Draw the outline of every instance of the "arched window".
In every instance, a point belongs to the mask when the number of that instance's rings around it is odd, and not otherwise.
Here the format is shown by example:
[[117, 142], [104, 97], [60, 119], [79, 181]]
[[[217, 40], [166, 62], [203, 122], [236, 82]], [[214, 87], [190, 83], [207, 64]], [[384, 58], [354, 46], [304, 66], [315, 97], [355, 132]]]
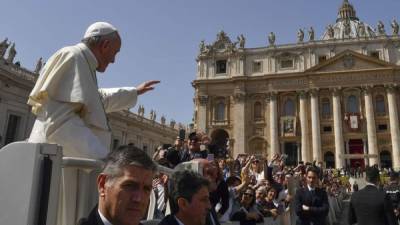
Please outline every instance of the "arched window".
[[293, 100], [289, 99], [287, 99], [284, 105], [284, 115], [287, 116], [294, 116], [295, 114], [294, 104]]
[[330, 100], [327, 98], [323, 98], [321, 103], [322, 105], [322, 117], [327, 118], [329, 118], [331, 115], [331, 109]]
[[326, 168], [335, 168], [335, 158], [333, 153], [331, 152], [326, 152], [324, 155], [324, 159], [326, 166]]
[[385, 106], [384, 97], [381, 95], [377, 95], [375, 99], [375, 105], [377, 114], [385, 114]]
[[347, 99], [347, 112], [352, 113], [358, 113], [359, 111], [359, 103], [357, 97], [353, 95], [350, 95]]
[[263, 118], [262, 113], [262, 106], [260, 102], [255, 102], [254, 105], [254, 119], [261, 119]]
[[223, 102], [219, 102], [218, 104], [217, 102], [215, 113], [215, 120], [217, 121], [221, 121], [225, 120], [225, 104]]

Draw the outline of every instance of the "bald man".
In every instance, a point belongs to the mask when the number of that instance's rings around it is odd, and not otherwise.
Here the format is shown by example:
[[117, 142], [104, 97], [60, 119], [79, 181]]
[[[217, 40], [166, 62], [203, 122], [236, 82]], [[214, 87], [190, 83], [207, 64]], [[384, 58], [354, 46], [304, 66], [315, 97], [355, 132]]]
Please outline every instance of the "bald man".
[[97, 159], [105, 157], [110, 150], [111, 144], [111, 130], [108, 123], [106, 113], [114, 112], [133, 107], [137, 101], [137, 96], [153, 89], [153, 85], [160, 81], [147, 81], [136, 88], [132, 87], [102, 89], [98, 88], [96, 72], [105, 72], [109, 64], [113, 63], [121, 47], [121, 38], [116, 28], [111, 24], [104, 22], [96, 22], [88, 27], [83, 37], [82, 43], [60, 49], [49, 59], [41, 72], [37, 82], [29, 97], [28, 104], [32, 106], [32, 111], [37, 117], [28, 142], [43, 143], [55, 143], [62, 146], [65, 156], [81, 157]]

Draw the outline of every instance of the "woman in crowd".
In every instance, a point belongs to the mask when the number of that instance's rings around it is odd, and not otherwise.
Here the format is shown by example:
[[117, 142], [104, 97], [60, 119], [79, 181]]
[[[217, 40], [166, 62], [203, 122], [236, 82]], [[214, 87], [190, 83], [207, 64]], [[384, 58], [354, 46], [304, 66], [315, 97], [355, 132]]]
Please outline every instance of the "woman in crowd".
[[232, 208], [231, 219], [233, 221], [239, 221], [241, 225], [255, 225], [256, 223], [263, 222], [263, 216], [258, 210], [255, 203], [255, 191], [251, 188], [246, 188], [239, 198], [235, 200]]

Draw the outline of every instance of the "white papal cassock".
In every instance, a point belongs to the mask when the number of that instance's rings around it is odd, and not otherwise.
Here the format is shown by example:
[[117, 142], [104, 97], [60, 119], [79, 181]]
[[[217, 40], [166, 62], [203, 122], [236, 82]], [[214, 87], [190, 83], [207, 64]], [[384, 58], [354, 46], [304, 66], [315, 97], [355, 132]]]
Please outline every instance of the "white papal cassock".
[[102, 158], [109, 152], [111, 141], [111, 133], [108, 122], [106, 117], [106, 113], [131, 108], [136, 104], [137, 98], [137, 92], [134, 87], [102, 89], [98, 89], [96, 74], [97, 60], [89, 48], [83, 42], [76, 45], [63, 48], [55, 53], [48, 61], [41, 72], [37, 82], [29, 97], [28, 104], [32, 106], [32, 111], [37, 117], [28, 142], [43, 143], [57, 143], [63, 147], [64, 156], [83, 157], [97, 159]]
[[[137, 103], [137, 92], [135, 87], [98, 89], [96, 74], [97, 60], [89, 48], [85, 44], [81, 43], [74, 46], [66, 47], [56, 52], [48, 61], [41, 72], [37, 82], [29, 97], [28, 104], [32, 106], [32, 111], [37, 117], [28, 142], [45, 143], [55, 143], [63, 147], [64, 156], [89, 158], [96, 159], [104, 158], [110, 149], [111, 139], [111, 131], [107, 120], [106, 113], [131, 108]], [[89, 196], [96, 192], [96, 185], [93, 178], [93, 174], [82, 169], [72, 168], [62, 168], [62, 180], [57, 225], [75, 225], [79, 218], [86, 215], [97, 201], [85, 196]], [[92, 180], [89, 188], [85, 187], [86, 180]]]

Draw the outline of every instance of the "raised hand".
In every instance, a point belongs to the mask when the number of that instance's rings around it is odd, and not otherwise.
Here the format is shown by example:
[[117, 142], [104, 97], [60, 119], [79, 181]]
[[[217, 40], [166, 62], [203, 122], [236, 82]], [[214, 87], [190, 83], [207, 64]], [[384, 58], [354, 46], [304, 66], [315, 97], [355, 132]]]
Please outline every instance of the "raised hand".
[[161, 82], [157, 80], [149, 80], [151, 81], [147, 81], [141, 84], [136, 88], [137, 90], [138, 95], [140, 95], [146, 93], [146, 92], [154, 89], [154, 86], [152, 86]]

